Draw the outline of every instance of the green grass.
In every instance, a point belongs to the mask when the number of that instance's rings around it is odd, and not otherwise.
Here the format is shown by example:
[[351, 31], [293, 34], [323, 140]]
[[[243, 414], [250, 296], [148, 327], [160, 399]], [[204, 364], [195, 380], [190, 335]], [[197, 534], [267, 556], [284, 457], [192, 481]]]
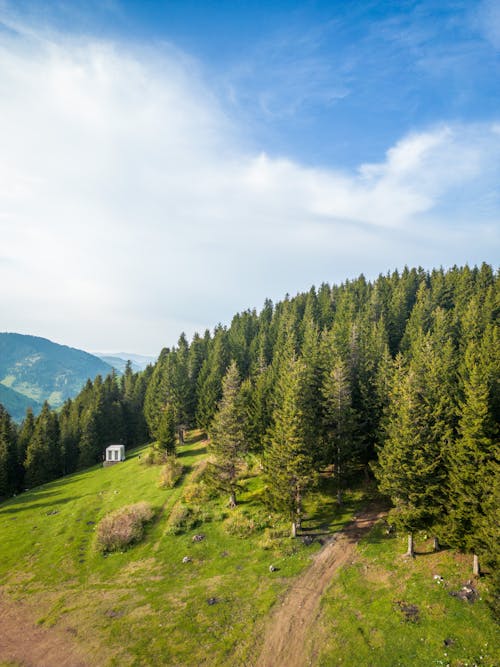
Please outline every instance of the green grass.
[[[388, 536], [382, 521], [359, 546], [354, 561], [339, 573], [322, 602], [321, 637], [318, 663], [324, 667], [369, 665], [373, 667], [441, 666], [468, 667], [483, 665], [493, 667], [500, 664], [498, 630], [483, 598], [471, 604], [450, 596], [450, 592], [458, 591], [471, 575], [471, 559], [448, 551], [432, 553], [431, 543], [422, 536], [416, 548], [421, 552], [414, 560], [401, 557], [405, 550], [405, 536]], [[418, 609], [418, 621], [406, 620], [400, 604], [415, 605]], [[486, 592], [487, 582], [477, 584], [482, 595]], [[443, 576], [443, 582], [437, 583], [433, 575]]]
[[[182, 480], [170, 491], [159, 487], [160, 466], [145, 466], [138, 456], [145, 455], [146, 447], [129, 452], [125, 463], [106, 468], [97, 466], [37, 488], [0, 505], [0, 584], [12, 599], [21, 599], [36, 611], [37, 623], [47, 628], [53, 627], [77, 633], [99, 665], [251, 665], [258, 647], [261, 625], [273, 604], [291, 581], [308, 563], [319, 544], [308, 547], [288, 537], [289, 526], [270, 515], [262, 503], [263, 485], [261, 478], [249, 472], [242, 483], [236, 511], [227, 510], [225, 497], [203, 502], [195, 510], [198, 524], [182, 534], [172, 535], [168, 528], [168, 515], [180, 502], [191, 473], [207, 454], [204, 444], [195, 433], [180, 450], [179, 458], [185, 470]], [[104, 556], [95, 549], [94, 533], [97, 522], [114, 509], [142, 500], [150, 502], [156, 511], [156, 519], [147, 527], [144, 541], [125, 551]], [[361, 493], [352, 495], [342, 513], [337, 513], [326, 487], [317, 491], [308, 501], [304, 529], [319, 532], [341, 528], [361, 499]], [[236, 514], [245, 530], [242, 538], [230, 528]], [[192, 541], [194, 533], [204, 533], [205, 539], [197, 544]], [[181, 563], [185, 555], [192, 559], [190, 563]], [[211, 597], [218, 599], [215, 605], [207, 604]], [[279, 569], [270, 574], [270, 563]]]
[[[264, 489], [262, 479], [250, 469], [242, 483], [236, 511], [226, 508], [227, 498], [197, 501], [192, 513], [196, 522], [189, 530], [173, 535], [168, 522], [171, 511], [179, 506], [199, 464], [207, 458], [206, 447], [199, 434], [193, 433], [178, 455], [185, 474], [173, 489], [163, 489], [158, 485], [161, 466], [144, 466], [145, 447], [127, 453], [126, 462], [108, 468], [94, 467], [29, 491], [0, 505], [0, 585], [8, 600], [22, 600], [40, 626], [60, 630], [84, 646], [90, 663], [105, 667], [135, 665], [234, 665], [254, 665], [265, 622], [272, 607], [319, 547], [318, 542], [309, 547], [288, 537], [289, 526], [270, 514], [262, 502]], [[450, 597], [448, 592], [462, 584], [470, 565], [448, 552], [406, 560], [399, 557], [405, 548], [400, 538], [388, 538], [380, 527], [363, 543], [353, 563], [341, 572], [323, 603], [314, 664], [372, 666], [447, 665], [443, 640], [451, 637], [456, 643], [449, 650], [450, 666], [493, 665], [494, 627], [483, 600], [470, 605]], [[95, 525], [109, 512], [141, 500], [149, 502], [157, 512], [142, 542], [122, 552], [103, 555], [95, 548]], [[306, 499], [303, 531], [321, 537], [341, 528], [366, 501], [368, 489], [347, 492], [342, 510], [333, 499], [331, 480], [323, 479], [318, 489]], [[420, 615], [419, 623], [405, 623], [396, 601], [418, 604]], [[447, 588], [440, 588], [431, 577], [435, 572], [444, 576]], [[204, 533], [205, 539], [197, 544], [191, 540], [195, 533]], [[209, 598], [217, 598], [216, 604], [208, 605]], [[270, 563], [279, 569], [270, 574]], [[184, 555], [193, 560], [182, 564]]]

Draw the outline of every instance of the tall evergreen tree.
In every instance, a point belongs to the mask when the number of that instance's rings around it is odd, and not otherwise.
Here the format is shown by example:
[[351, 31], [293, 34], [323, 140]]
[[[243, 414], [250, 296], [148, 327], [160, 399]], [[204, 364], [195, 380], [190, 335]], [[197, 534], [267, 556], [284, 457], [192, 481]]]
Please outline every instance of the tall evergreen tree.
[[229, 495], [229, 507], [236, 507], [236, 493], [239, 470], [247, 445], [245, 437], [244, 424], [244, 414], [242, 402], [240, 396], [240, 377], [236, 363], [232, 361], [223, 380], [222, 397], [209, 430], [210, 436], [210, 450], [214, 456], [213, 476], [217, 487]]
[[338, 359], [329, 372], [325, 376], [321, 390], [323, 401], [323, 418], [326, 443], [327, 460], [334, 464], [334, 471], [337, 493], [337, 501], [341, 506], [343, 502], [343, 489], [345, 481], [356, 462], [360, 450], [356, 424], [356, 414], [352, 407], [352, 398], [347, 365]]
[[496, 561], [498, 557], [498, 533], [492, 527], [498, 526], [499, 459], [499, 438], [498, 424], [494, 421], [491, 408], [492, 376], [487, 367], [494, 359], [481, 359], [480, 346], [472, 341], [467, 350], [462, 373], [463, 391], [463, 398], [460, 403], [460, 416], [458, 428], [458, 436], [449, 451], [449, 502], [445, 533], [448, 543], [463, 550], [482, 555], [489, 561]]
[[40, 414], [36, 419], [34, 432], [27, 448], [25, 466], [26, 471], [25, 480], [26, 485], [30, 488], [44, 483], [57, 477], [62, 473], [61, 466], [58, 419], [56, 413], [51, 411], [46, 401]]
[[0, 403], [0, 498], [9, 496], [16, 492], [19, 486], [18, 468], [17, 461], [16, 434], [15, 428], [8, 413]]
[[35, 420], [32, 408], [30, 406], [26, 412], [26, 416], [22, 423], [18, 434], [17, 443], [17, 463], [19, 488], [23, 488], [24, 484], [25, 470], [24, 466], [26, 457], [27, 449], [34, 432], [35, 426]]
[[168, 455], [175, 455], [176, 451], [176, 422], [175, 411], [173, 407], [169, 402], [163, 409], [158, 428], [157, 447], [163, 452]]
[[303, 496], [314, 480], [313, 463], [307, 444], [306, 426], [301, 403], [304, 370], [303, 363], [292, 356], [282, 368], [278, 384], [276, 398], [277, 404], [273, 414], [273, 422], [268, 435], [268, 444], [265, 454], [265, 470], [270, 504], [275, 509], [283, 513], [291, 522], [291, 536], [295, 537], [301, 524]]

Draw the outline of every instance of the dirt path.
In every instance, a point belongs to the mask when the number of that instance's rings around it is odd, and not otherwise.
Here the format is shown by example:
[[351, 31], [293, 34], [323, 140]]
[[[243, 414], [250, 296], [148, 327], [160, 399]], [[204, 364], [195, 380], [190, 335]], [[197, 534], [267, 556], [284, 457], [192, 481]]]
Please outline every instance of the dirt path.
[[37, 625], [34, 617], [32, 608], [19, 601], [12, 601], [0, 591], [0, 665], [5, 664], [26, 667], [87, 667], [92, 663], [84, 657], [72, 636], [70, 627], [65, 631], [54, 628], [46, 629]]
[[308, 641], [313, 639], [314, 627], [320, 611], [320, 600], [336, 571], [348, 562], [352, 556], [357, 543], [373, 526], [377, 520], [386, 514], [378, 507], [372, 507], [357, 516], [355, 520], [342, 531], [334, 535], [315, 557], [311, 565], [293, 584], [280, 605], [271, 617], [266, 628], [262, 650], [255, 667], [305, 667], [311, 664], [308, 660]]

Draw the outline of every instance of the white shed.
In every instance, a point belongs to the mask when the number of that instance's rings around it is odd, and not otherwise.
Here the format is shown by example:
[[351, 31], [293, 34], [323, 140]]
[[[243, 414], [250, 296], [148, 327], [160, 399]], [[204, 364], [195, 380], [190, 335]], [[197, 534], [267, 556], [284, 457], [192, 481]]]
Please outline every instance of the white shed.
[[111, 465], [111, 464], [120, 462], [125, 460], [125, 448], [123, 444], [113, 444], [106, 447], [104, 466]]

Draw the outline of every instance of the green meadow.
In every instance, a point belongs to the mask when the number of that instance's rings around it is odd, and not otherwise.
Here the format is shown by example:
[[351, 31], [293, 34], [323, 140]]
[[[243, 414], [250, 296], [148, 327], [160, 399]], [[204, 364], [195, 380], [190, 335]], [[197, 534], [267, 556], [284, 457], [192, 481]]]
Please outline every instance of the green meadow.
[[[129, 453], [126, 462], [108, 468], [94, 467], [27, 492], [0, 505], [0, 587], [9, 602], [21, 601], [39, 627], [65, 633], [85, 651], [91, 665], [254, 665], [257, 659], [264, 627], [275, 604], [320, 547], [319, 540], [309, 546], [288, 537], [288, 528], [262, 504], [264, 488], [257, 465], [249, 466], [242, 481], [237, 510], [229, 511], [225, 499], [200, 494], [197, 473], [207, 456], [206, 444], [195, 431], [178, 453], [185, 473], [173, 490], [159, 488], [160, 467], [144, 465], [145, 446]], [[398, 557], [404, 548], [399, 538], [384, 535], [382, 524], [361, 545], [353, 562], [336, 576], [322, 606], [316, 645], [317, 662], [322, 665], [447, 665], [443, 641], [452, 638], [449, 665], [494, 665], [494, 625], [484, 601], [467, 604], [448, 595], [467, 575], [468, 563], [448, 552], [407, 561]], [[111, 511], [138, 501], [150, 502], [156, 513], [141, 542], [125, 550], [104, 555], [95, 548], [96, 524]], [[340, 513], [327, 480], [307, 500], [304, 529], [320, 538], [342, 528], [356, 510], [364, 505], [371, 494], [362, 488], [347, 493], [345, 506]], [[404, 621], [396, 600], [409, 601], [418, 605], [421, 618], [416, 622]], [[437, 570], [451, 588], [439, 587], [431, 577]], [[203, 535], [200, 542], [193, 541], [194, 535]]]

